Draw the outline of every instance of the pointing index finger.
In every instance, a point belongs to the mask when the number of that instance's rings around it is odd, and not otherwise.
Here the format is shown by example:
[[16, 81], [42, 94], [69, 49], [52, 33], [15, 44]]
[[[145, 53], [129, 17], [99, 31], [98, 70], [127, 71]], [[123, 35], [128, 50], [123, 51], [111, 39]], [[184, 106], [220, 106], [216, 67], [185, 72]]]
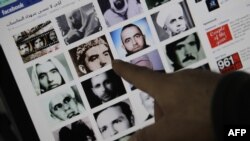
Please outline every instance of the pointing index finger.
[[[163, 82], [163, 74], [155, 72], [147, 68], [134, 65], [128, 63], [120, 60], [114, 60], [112, 63], [113, 69], [116, 73], [122, 77], [130, 83], [134, 85], [138, 88], [150, 94], [151, 96], [156, 97], [156, 95], [155, 91], [162, 85], [161, 82]], [[164, 76], [166, 75], [165, 73]]]

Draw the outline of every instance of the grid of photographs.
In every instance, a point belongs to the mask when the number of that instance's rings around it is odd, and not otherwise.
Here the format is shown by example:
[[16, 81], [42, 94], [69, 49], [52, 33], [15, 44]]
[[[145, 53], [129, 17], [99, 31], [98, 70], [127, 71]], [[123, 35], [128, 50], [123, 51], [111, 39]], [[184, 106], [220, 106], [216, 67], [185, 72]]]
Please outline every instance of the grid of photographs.
[[[207, 61], [204, 46], [196, 29], [196, 25], [186, 0], [91, 0], [85, 2], [81, 1], [76, 2], [74, 8], [67, 8], [64, 10], [58, 10], [54, 17], [43, 21], [42, 20], [47, 18], [41, 18], [40, 23], [31, 23], [32, 27], [13, 35], [19, 55], [22, 59], [27, 71], [31, 83], [34, 89], [34, 94], [37, 98], [48, 124], [48, 129], [53, 136], [55, 141], [85, 140], [94, 141], [100, 140], [121, 141], [128, 140], [131, 135], [137, 130], [154, 123], [154, 99], [144, 92], [138, 89], [121, 78], [112, 69], [111, 62], [115, 59], [121, 59], [135, 65], [145, 67], [161, 73], [169, 73], [188, 68], [206, 69], [210, 69], [209, 65]], [[212, 6], [210, 2], [209, 11], [215, 10], [217, 6]]]

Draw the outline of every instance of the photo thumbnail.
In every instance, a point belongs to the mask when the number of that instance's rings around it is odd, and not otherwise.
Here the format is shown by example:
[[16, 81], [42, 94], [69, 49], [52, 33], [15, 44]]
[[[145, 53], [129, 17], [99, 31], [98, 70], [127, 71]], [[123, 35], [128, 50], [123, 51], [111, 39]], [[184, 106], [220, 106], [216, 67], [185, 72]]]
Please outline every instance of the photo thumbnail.
[[98, 32], [102, 30], [102, 27], [97, 16], [94, 6], [91, 2], [90, 4], [85, 5], [77, 9], [72, 10], [72, 11], [60, 16], [56, 18], [59, 28], [61, 32], [61, 36], [63, 36], [65, 44], [68, 45], [79, 40]]
[[95, 141], [97, 140], [94, 132], [90, 121], [89, 118], [85, 117], [87, 118], [81, 119], [79, 120], [67, 125], [63, 127], [58, 130], [57, 130], [53, 133], [55, 138], [55, 141]]
[[70, 71], [69, 67], [63, 54], [61, 54], [59, 55], [51, 58], [40, 62], [27, 69], [28, 72], [34, 88], [36, 92], [37, 96], [38, 95], [44, 94], [44, 93], [60, 86], [67, 83], [73, 79], [72, 75]]
[[107, 65], [111, 64], [112, 59], [113, 61], [113, 56], [108, 43], [105, 36], [102, 36], [90, 41], [89, 41], [70, 50], [69, 51], [71, 57], [76, 70], [79, 77], [85, 75], [89, 73], [97, 70]]
[[110, 70], [103, 73], [97, 75], [81, 83], [87, 98], [91, 108], [93, 108], [102, 104], [110, 101], [126, 93], [126, 91], [121, 78], [117, 75], [115, 73], [113, 70]]
[[67, 87], [57, 90], [51, 95], [42, 100], [42, 103], [45, 114], [46, 115], [50, 125], [51, 126], [55, 125], [59, 123], [63, 122], [80, 115], [81, 114], [85, 112], [85, 108], [76, 86], [71, 86], [73, 87]]
[[195, 26], [188, 7], [186, 0], [182, 1], [182, 2], [174, 4], [169, 7], [163, 7], [160, 11], [156, 13], [151, 15], [154, 25], [160, 41], [162, 41], [177, 35], [190, 29], [194, 27]]
[[135, 118], [134, 116], [133, 109], [129, 100], [128, 99], [123, 101], [122, 101], [115, 104], [96, 113], [94, 115], [97, 125], [101, 134], [104, 139], [104, 140], [114, 136], [114, 135], [119, 134], [127, 130], [135, 125]]
[[143, 12], [143, 8], [142, 8], [140, 0], [98, 0], [100, 7], [107, 25], [109, 27], [113, 25], [117, 24], [126, 20], [137, 15], [138, 15]]
[[20, 32], [20, 33], [13, 36], [14, 39], [18, 48], [20, 54], [22, 58], [24, 63], [28, 62], [44, 55], [59, 49], [59, 42], [55, 31], [52, 25], [51, 21], [47, 21], [27, 30]]
[[146, 18], [144, 18], [139, 20], [124, 26], [123, 27], [111, 32], [111, 36], [116, 49], [120, 57], [123, 58], [129, 56], [147, 48], [151, 47], [154, 43], [151, 31], [147, 22]]
[[166, 45], [165, 50], [166, 48], [166, 54], [169, 59], [171, 65], [174, 71], [176, 71], [178, 70], [186, 67], [197, 62], [198, 62], [203, 59], [206, 58], [203, 48], [197, 33], [193, 33], [185, 37]]

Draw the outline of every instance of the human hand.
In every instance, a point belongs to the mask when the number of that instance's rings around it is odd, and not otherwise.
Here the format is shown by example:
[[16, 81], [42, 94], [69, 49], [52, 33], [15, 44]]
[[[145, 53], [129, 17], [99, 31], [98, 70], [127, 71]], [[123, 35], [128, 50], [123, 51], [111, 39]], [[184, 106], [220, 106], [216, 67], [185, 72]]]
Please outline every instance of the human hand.
[[211, 103], [214, 91], [221, 76], [220, 75], [209, 71], [201, 70], [185, 70], [169, 74], [158, 73], [144, 67], [140, 67], [124, 62], [116, 60], [111, 63], [115, 72], [126, 80], [155, 98], [155, 119], [156, 123], [137, 132], [129, 141], [175, 141], [179, 140], [206, 141], [210, 141], [214, 140], [213, 130], [211, 116]]

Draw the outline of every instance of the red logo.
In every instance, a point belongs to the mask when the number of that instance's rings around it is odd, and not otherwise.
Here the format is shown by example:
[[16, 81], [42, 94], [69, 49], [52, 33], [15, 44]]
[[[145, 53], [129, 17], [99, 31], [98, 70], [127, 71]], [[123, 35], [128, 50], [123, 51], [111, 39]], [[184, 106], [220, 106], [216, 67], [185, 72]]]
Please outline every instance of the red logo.
[[208, 32], [207, 35], [210, 42], [212, 48], [214, 48], [231, 40], [232, 40], [232, 36], [228, 25], [229, 24], [224, 25], [220, 27]]
[[221, 73], [227, 73], [225, 72], [235, 71], [242, 68], [243, 67], [241, 62], [240, 57], [238, 53], [235, 53], [231, 55], [217, 61], [217, 64], [219, 69]]

